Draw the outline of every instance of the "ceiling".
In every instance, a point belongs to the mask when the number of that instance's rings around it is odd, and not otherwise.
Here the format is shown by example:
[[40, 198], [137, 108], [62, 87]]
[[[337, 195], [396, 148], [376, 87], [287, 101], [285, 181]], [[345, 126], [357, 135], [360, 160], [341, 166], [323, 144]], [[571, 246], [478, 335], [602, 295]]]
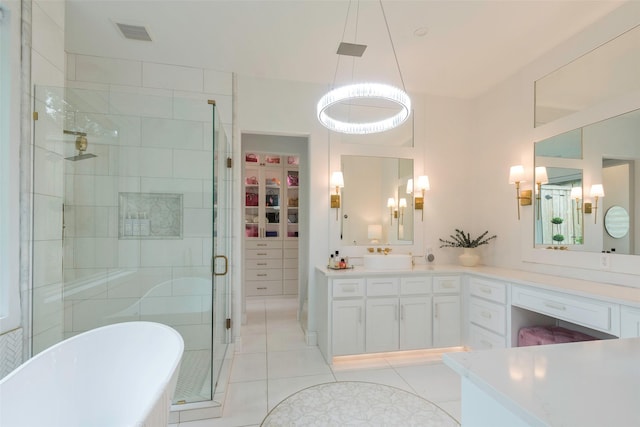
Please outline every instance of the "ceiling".
[[[472, 98], [486, 91], [547, 51], [623, 4], [619, 1], [543, 0], [466, 1], [450, 0], [384, 0], [383, 5], [401, 73], [399, 73], [378, 1], [318, 0], [171, 0], [67, 0], [65, 31], [66, 52], [215, 69], [260, 77], [316, 83], [330, 85], [372, 79], [402, 87], [401, 74], [407, 91], [462, 98]], [[149, 42], [126, 40], [117, 29], [115, 22], [146, 26], [153, 40]], [[369, 45], [363, 57], [355, 60], [344, 56], [339, 62], [335, 52], [344, 32], [344, 41]], [[427, 34], [422, 36], [414, 34], [420, 28]]]

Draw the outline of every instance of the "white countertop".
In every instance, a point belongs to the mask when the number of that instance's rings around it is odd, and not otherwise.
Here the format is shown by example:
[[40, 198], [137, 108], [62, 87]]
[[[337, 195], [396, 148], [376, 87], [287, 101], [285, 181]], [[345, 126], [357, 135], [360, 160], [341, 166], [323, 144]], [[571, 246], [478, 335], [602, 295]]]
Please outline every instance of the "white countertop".
[[571, 293], [580, 296], [596, 298], [605, 301], [628, 304], [634, 306], [640, 306], [640, 287], [630, 287], [619, 285], [595, 282], [517, 270], [483, 266], [471, 267], [464, 267], [457, 265], [420, 264], [414, 266], [410, 269], [398, 270], [371, 270], [357, 264], [353, 269], [339, 270], [333, 270], [326, 267], [317, 267], [317, 270], [331, 278], [362, 276], [416, 275], [423, 274], [472, 274], [507, 281], [511, 283], [532, 286], [552, 290]]
[[493, 350], [445, 354], [444, 362], [461, 376], [466, 378], [506, 408], [532, 426], [600, 427], [605, 426], [627, 427], [640, 426], [640, 338], [631, 338]]

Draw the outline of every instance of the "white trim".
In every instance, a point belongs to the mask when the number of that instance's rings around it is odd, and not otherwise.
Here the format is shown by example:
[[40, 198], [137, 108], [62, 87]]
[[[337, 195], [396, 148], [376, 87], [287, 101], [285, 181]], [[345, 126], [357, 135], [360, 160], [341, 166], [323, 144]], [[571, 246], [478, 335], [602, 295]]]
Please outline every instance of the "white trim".
[[20, 326], [19, 243], [19, 187], [20, 179], [19, 170], [20, 158], [19, 154], [20, 140], [20, 45], [20, 1], [9, 1], [0, 3], [4, 15], [0, 23], [0, 82], [3, 86], [1, 90], [0, 109], [0, 237], [0, 334], [10, 331]]

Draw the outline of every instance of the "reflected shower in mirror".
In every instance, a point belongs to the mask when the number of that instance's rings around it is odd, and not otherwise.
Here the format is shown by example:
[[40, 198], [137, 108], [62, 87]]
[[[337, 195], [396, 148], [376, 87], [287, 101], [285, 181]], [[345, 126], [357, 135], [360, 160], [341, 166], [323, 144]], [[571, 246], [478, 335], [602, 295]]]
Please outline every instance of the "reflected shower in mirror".
[[556, 246], [579, 245], [583, 244], [583, 223], [581, 202], [582, 196], [582, 169], [547, 167], [546, 170], [548, 182], [541, 184], [540, 189], [536, 196], [538, 214], [536, 218], [536, 245], [552, 245]]
[[344, 178], [344, 187], [342, 194], [341, 238], [343, 245], [365, 246], [378, 244], [407, 245], [413, 244], [414, 236], [413, 166], [413, 159], [343, 155], [341, 159], [341, 168]]

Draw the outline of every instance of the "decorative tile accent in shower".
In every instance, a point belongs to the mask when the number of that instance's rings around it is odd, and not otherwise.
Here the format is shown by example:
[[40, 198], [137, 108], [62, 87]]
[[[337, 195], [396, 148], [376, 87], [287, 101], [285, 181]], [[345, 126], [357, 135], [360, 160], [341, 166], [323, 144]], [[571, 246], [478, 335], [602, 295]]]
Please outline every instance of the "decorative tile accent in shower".
[[23, 337], [23, 331], [22, 327], [4, 334], [0, 335], [0, 379], [7, 375], [22, 363]]
[[120, 192], [119, 197], [119, 239], [183, 239], [183, 195], [168, 193], [138, 193]]

